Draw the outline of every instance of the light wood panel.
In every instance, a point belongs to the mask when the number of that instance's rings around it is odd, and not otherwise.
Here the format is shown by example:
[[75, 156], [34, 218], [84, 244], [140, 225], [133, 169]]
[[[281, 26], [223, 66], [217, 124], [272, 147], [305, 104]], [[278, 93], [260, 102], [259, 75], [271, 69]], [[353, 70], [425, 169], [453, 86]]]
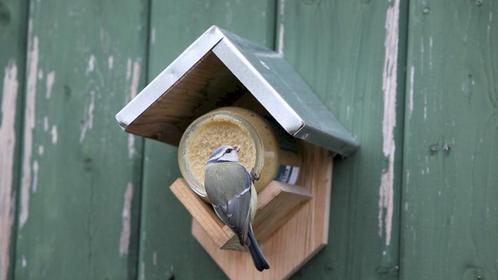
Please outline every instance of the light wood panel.
[[213, 241], [198, 222], [194, 220], [192, 224], [192, 233], [230, 279], [281, 279], [288, 278], [316, 254], [322, 248], [327, 244], [328, 239], [332, 165], [332, 160], [327, 150], [308, 144], [304, 144], [302, 149], [303, 159], [298, 184], [310, 192], [311, 199], [307, 202], [282, 226], [267, 239], [259, 243], [270, 265], [270, 269], [260, 272], [255, 269], [249, 252], [221, 250]]
[[[253, 228], [258, 241], [262, 242], [271, 237], [271, 235], [290, 219], [300, 206], [307, 202], [311, 197], [307, 189], [297, 186], [284, 184], [277, 181], [273, 181], [258, 194], [258, 202], [256, 214], [253, 224]], [[229, 227], [223, 224], [216, 215], [210, 205], [204, 201], [190, 189], [183, 178], [179, 178], [170, 186], [170, 190], [174, 193], [177, 198], [199, 224], [218, 247], [218, 248], [232, 250], [244, 250], [245, 248], [241, 246], [238, 238]]]
[[[198, 117], [216, 108], [229, 105], [240, 97], [247, 90], [237, 79], [212, 52], [208, 52], [197, 64], [175, 83], [171, 88], [166, 91], [164, 95], [156, 100], [153, 106], [144, 111], [141, 115], [139, 119], [131, 123], [126, 129], [128, 132], [135, 133], [146, 137], [160, 140], [172, 145], [178, 145], [181, 137], [184, 131], [190, 123]], [[225, 96], [226, 92], [231, 94]]]

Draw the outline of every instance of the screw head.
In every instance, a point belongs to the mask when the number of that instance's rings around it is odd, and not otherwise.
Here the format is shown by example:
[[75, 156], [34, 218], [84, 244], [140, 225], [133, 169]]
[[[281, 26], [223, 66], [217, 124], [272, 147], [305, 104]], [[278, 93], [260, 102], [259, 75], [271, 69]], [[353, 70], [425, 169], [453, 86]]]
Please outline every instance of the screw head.
[[429, 148], [430, 154], [433, 155], [437, 153], [438, 151], [439, 153], [440, 147], [438, 143], [436, 143], [429, 146]]

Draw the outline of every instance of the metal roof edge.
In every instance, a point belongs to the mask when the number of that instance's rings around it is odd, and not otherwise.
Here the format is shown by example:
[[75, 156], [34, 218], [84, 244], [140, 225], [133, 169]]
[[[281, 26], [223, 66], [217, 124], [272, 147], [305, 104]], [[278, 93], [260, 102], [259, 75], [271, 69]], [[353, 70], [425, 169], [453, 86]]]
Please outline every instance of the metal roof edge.
[[[288, 133], [292, 135], [302, 128], [304, 121], [299, 115], [287, 102], [258, 71], [245, 57], [238, 49], [237, 46], [226, 37], [216, 45], [213, 51], [224, 64], [251, 93], [258, 101], [277, 121]], [[267, 104], [276, 104], [274, 107]]]
[[[218, 28], [224, 35], [224, 39], [220, 41], [213, 51], [241, 82], [249, 89], [250, 89], [240, 73], [248, 74], [242, 69], [238, 69], [232, 65], [226, 64], [226, 57], [223, 57], [217, 49], [222, 48], [224, 44], [231, 50], [238, 59], [242, 59], [244, 63], [239, 65], [246, 66], [247, 70], [254, 72], [258, 79], [262, 82], [277, 95], [279, 100], [285, 106], [289, 113], [294, 115], [295, 120], [299, 120], [299, 125], [295, 125], [291, 127], [286, 127], [281, 119], [276, 118], [281, 115], [279, 112], [272, 112], [265, 104], [261, 92], [250, 90], [251, 93], [270, 113], [288, 133], [298, 138], [308, 141], [312, 143], [334, 151], [344, 156], [352, 155], [359, 147], [359, 143], [352, 134], [335, 116], [324, 104], [323, 106], [331, 116], [333, 123], [333, 128], [328, 132], [315, 126], [311, 127], [306, 125], [305, 121], [286, 101], [259, 72], [249, 60], [244, 55], [239, 49], [239, 42], [246, 44], [252, 48], [259, 49], [262, 51], [270, 52], [271, 51], [248, 40], [223, 29]], [[329, 143], [324, 144], [320, 139], [326, 138], [328, 136], [330, 139]], [[289, 65], [289, 66], [302, 80], [302, 77]], [[310, 86], [310, 91], [318, 98], [314, 92]], [[279, 56], [280, 54], [275, 53], [274, 56]], [[313, 136], [305, 136], [310, 134]]]

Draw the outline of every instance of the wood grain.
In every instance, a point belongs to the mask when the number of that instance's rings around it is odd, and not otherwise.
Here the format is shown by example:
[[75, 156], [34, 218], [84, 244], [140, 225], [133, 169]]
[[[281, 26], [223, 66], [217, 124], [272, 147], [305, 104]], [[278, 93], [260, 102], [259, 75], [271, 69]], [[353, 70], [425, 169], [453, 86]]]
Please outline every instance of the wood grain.
[[114, 117], [115, 113], [129, 101], [144, 84], [144, 74], [147, 32], [146, 27], [147, 3], [143, 1], [93, 1], [35, 0], [29, 2], [28, 56], [25, 94], [22, 169], [18, 217], [19, 223], [17, 242], [15, 276], [19, 279], [124, 279], [136, 277], [136, 266], [138, 222], [138, 199], [140, 195], [141, 163], [141, 140], [128, 135], [117, 126]]
[[[295, 212], [299, 210], [299, 207], [308, 201], [311, 197], [308, 191], [302, 187], [284, 184], [277, 181], [273, 181], [258, 194], [258, 202], [256, 215], [253, 224], [254, 231], [259, 242], [262, 242], [271, 237], [271, 235], [290, 219]], [[189, 188], [184, 179], [178, 178], [170, 187], [170, 189], [182, 204], [199, 224], [216, 245], [218, 248], [232, 250], [246, 250], [240, 243], [238, 238], [229, 227], [223, 224], [216, 215], [210, 205], [204, 201]]]
[[189, 188], [183, 178], [178, 178], [170, 187], [170, 189], [173, 193], [186, 209], [187, 209], [194, 219], [196, 219], [216, 245], [216, 246], [221, 248], [230, 238], [230, 228], [226, 232], [224, 229], [224, 224], [219, 220], [209, 204], [205, 202]]
[[321, 249], [327, 244], [329, 225], [329, 209], [331, 186], [332, 160], [326, 150], [309, 144], [304, 144], [302, 151], [303, 156], [302, 169], [298, 183], [310, 192], [312, 198], [297, 211], [288, 222], [281, 227], [265, 241], [259, 243], [270, 265], [270, 269], [260, 272], [255, 269], [250, 255], [246, 252], [222, 250], [210, 239], [200, 224], [195, 219], [192, 223], [192, 233], [230, 279], [284, 279], [289, 277]]
[[[176, 83], [169, 89], [165, 93], [162, 97], [155, 101], [154, 105], [143, 112], [140, 116], [140, 118], [129, 125], [126, 130], [146, 137], [160, 140], [172, 145], [178, 145], [181, 137], [186, 128], [194, 120], [204, 114], [219, 107], [230, 105], [231, 101], [236, 100], [246, 91], [245, 88], [237, 79], [212, 52], [208, 52], [201, 60]], [[225, 97], [224, 96], [227, 92], [231, 93]]]
[[[258, 196], [258, 205], [256, 215], [252, 225], [258, 241], [263, 242], [272, 236], [272, 234], [290, 219], [304, 204], [308, 203], [311, 198], [310, 192], [305, 188], [297, 186], [281, 183], [277, 181], [272, 181], [269, 185], [260, 192]], [[235, 241], [237, 237], [230, 238]]]
[[[292, 279], [497, 279], [497, 158], [497, 19], [497, 1], [396, 1], [350, 1], [288, 0], [224, 1], [168, 0], [122, 1], [0, 0], [0, 278], [39, 279], [118, 279], [135, 278], [138, 269], [138, 279], [217, 279], [225, 277], [213, 260], [189, 233], [191, 221], [188, 213], [166, 187], [178, 176], [176, 148], [147, 140], [144, 157], [143, 182], [141, 178], [141, 140], [129, 136], [118, 129], [113, 116], [143, 85], [145, 71], [151, 79], [208, 27], [215, 24], [276, 50], [292, 64], [343, 124], [351, 130], [361, 144], [361, 149], [351, 158], [336, 160], [334, 167], [334, 187], [331, 202], [329, 245], [293, 275]], [[396, 101], [387, 104], [385, 92], [386, 56], [393, 67], [395, 39], [398, 39]], [[383, 150], [385, 142], [396, 149], [386, 157]], [[141, 209], [140, 238], [137, 233], [138, 203]], [[273, 257], [272, 267], [288, 260]], [[405, 63], [404, 54], [407, 33], [408, 57]], [[384, 124], [394, 126], [392, 132], [388, 129], [384, 137]], [[144, 189], [142, 200], [138, 202], [141, 185]], [[263, 247], [268, 250], [282, 243]], [[137, 243], [141, 255], [136, 259]]]
[[401, 260], [401, 280], [445, 279], [498, 279], [498, 206], [498, 79], [498, 1], [440, 1], [430, 2], [410, 0], [410, 14], [405, 117], [405, 136], [402, 217]]

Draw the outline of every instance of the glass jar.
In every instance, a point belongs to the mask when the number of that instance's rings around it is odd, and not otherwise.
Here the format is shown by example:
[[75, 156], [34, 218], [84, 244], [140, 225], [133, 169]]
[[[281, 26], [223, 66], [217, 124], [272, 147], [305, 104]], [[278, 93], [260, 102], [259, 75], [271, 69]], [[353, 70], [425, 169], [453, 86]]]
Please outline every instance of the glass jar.
[[258, 193], [274, 179], [287, 183], [295, 184], [298, 176], [300, 160], [297, 151], [285, 151], [281, 149], [273, 128], [263, 117], [249, 110], [237, 107], [223, 107], [210, 112], [200, 117], [191, 123], [182, 136], [178, 151], [178, 160], [180, 171], [190, 188], [202, 198], [206, 199], [206, 192], [204, 188], [204, 171], [207, 160], [212, 151], [223, 144], [236, 146], [240, 147], [239, 156], [240, 163], [249, 171], [253, 171], [259, 178], [254, 184]]

